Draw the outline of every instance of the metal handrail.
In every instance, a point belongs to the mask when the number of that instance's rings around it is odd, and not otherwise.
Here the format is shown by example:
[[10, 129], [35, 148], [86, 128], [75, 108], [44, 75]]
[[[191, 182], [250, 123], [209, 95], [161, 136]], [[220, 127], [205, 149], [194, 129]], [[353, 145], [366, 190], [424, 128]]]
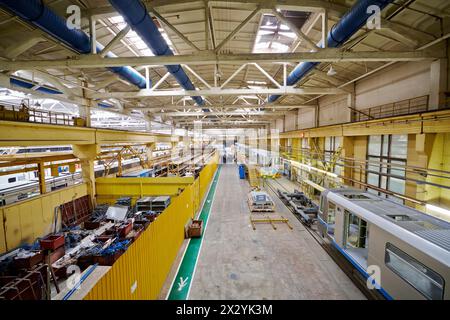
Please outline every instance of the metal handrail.
[[69, 114], [45, 110], [32, 109], [28, 105], [24, 103], [20, 105], [11, 104], [2, 102], [0, 105], [0, 120], [27, 122], [46, 124], [56, 125], [75, 126], [74, 116]]
[[358, 122], [363, 121], [377, 119], [386, 118], [394, 116], [404, 115], [418, 113], [428, 111], [429, 97], [428, 95], [425, 95], [388, 104], [381, 105], [359, 110], [351, 108], [354, 112], [354, 122]]

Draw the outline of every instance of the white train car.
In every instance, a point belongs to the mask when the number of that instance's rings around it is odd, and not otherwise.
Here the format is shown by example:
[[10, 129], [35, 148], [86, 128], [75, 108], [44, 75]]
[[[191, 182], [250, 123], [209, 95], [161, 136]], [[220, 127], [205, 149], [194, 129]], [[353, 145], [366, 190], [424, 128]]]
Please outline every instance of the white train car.
[[[18, 182], [6, 185], [0, 185], [0, 206], [8, 205], [16, 202], [22, 200], [35, 196], [39, 194], [39, 183], [38, 178], [31, 178], [33, 179]], [[49, 192], [73, 185], [82, 182], [82, 176], [80, 172], [73, 174], [66, 174], [56, 177], [50, 177], [46, 178], [46, 184], [47, 192]]]
[[[0, 176], [0, 207], [2, 206], [9, 205], [34, 196], [39, 195], [39, 181], [34, 171], [23, 173], [19, 173], [8, 175]], [[62, 171], [58, 177], [51, 177], [51, 169], [46, 169], [46, 182], [47, 192], [54, 191], [59, 189], [77, 184], [82, 182], [82, 175], [80, 170], [72, 174]], [[129, 169], [140, 164], [139, 159], [125, 159], [122, 164], [123, 169]], [[94, 169], [97, 178], [103, 176], [104, 170], [104, 165], [95, 165]], [[117, 163], [115, 163], [109, 172], [110, 174], [117, 173]]]
[[334, 246], [355, 266], [357, 270], [367, 278], [372, 275], [371, 280], [377, 280], [375, 286], [387, 299], [413, 299], [446, 300], [450, 299], [450, 223], [428, 215], [414, 209], [364, 191], [344, 188], [327, 190], [322, 193], [318, 218], [319, 222], [319, 229], [323, 237], [327, 237]]

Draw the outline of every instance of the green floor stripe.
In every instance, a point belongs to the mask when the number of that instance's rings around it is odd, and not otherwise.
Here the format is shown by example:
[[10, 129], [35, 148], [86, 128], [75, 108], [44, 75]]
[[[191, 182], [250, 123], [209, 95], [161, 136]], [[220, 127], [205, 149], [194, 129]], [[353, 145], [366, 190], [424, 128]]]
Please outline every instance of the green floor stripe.
[[206, 229], [207, 222], [209, 218], [211, 208], [220, 172], [222, 166], [219, 166], [208, 194], [201, 211], [199, 219], [203, 221], [205, 228], [202, 237], [198, 238], [191, 238], [185, 253], [169, 295], [167, 300], [186, 300], [191, 284], [192, 277], [194, 272], [200, 249]]

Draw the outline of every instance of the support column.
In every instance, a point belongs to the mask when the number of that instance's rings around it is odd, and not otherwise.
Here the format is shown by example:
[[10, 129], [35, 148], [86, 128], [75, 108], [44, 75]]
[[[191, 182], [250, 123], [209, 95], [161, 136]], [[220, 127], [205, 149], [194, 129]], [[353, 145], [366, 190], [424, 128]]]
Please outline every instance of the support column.
[[39, 162], [38, 165], [39, 186], [41, 196], [42, 195], [46, 193], [47, 193], [46, 187], [45, 176], [45, 166], [44, 162]]
[[439, 59], [431, 63], [430, 72], [430, 89], [429, 106], [429, 110], [436, 110], [444, 107], [446, 102], [447, 80], [447, 59]]
[[280, 155], [280, 143], [279, 133], [278, 129], [272, 129], [271, 132], [270, 143], [270, 147], [272, 155], [272, 161], [273, 165], [279, 165], [280, 163], [280, 159], [279, 161]]
[[[344, 158], [348, 158], [353, 159], [354, 157], [354, 139], [353, 137], [349, 137], [343, 136], [342, 138], [342, 142], [341, 147], [342, 145], [341, 157]], [[349, 160], [343, 160], [342, 163], [344, 166], [341, 170], [341, 171], [340, 175], [344, 177], [344, 179], [342, 179], [342, 183], [348, 185], [353, 185], [353, 182], [348, 179], [353, 179], [353, 170], [354, 162]], [[357, 187], [359, 187], [358, 184]]]
[[88, 189], [88, 193], [91, 197], [92, 202], [94, 200], [96, 195], [95, 182], [95, 177], [94, 162], [97, 156], [100, 152], [100, 146], [93, 144], [95, 145], [73, 145], [73, 153], [76, 157], [80, 159], [80, 163], [82, 170], [82, 174], [83, 180], [87, 185]]
[[[267, 130], [265, 129], [260, 129], [259, 132], [257, 139], [257, 148], [261, 150], [268, 150], [267, 147]], [[267, 160], [263, 158], [260, 164], [260, 165], [265, 166], [264, 160]]]
[[354, 116], [356, 107], [356, 100], [355, 87], [355, 83], [353, 83], [351, 87], [351, 94], [350, 92], [347, 96], [347, 107], [348, 105], [347, 112], [346, 122], [350, 122], [354, 120]]
[[156, 147], [156, 143], [153, 142], [146, 145], [146, 148], [147, 162], [151, 163], [153, 159], [153, 151], [154, 151]]
[[85, 105], [81, 105], [83, 106], [79, 106], [79, 110], [80, 118], [84, 119], [86, 128], [87, 127], [91, 127], [91, 116], [90, 107]]
[[82, 81], [82, 94], [83, 98], [82, 100], [82, 104], [79, 108], [80, 117], [84, 119], [85, 121], [85, 126], [87, 127], [91, 127], [91, 111], [90, 109], [91, 103], [90, 99], [85, 98], [86, 96], [86, 91], [84, 88], [88, 86], [87, 82], [86, 81]]
[[[427, 169], [436, 134], [426, 134], [412, 134], [408, 135], [408, 142], [407, 165]], [[406, 181], [405, 188], [405, 195], [421, 201], [426, 201], [427, 197], [426, 184], [419, 184], [415, 181]], [[426, 175], [420, 175], [416, 173], [407, 173], [406, 176], [417, 180], [426, 181]], [[411, 201], [406, 201], [406, 205], [420, 209], [423, 207]]]

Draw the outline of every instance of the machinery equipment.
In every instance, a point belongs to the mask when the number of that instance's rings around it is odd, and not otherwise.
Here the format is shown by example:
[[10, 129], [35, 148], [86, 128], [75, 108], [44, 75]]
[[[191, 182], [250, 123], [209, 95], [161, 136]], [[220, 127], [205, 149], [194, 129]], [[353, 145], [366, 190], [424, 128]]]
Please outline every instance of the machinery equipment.
[[248, 196], [248, 204], [251, 212], [273, 212], [274, 210], [274, 203], [270, 196], [265, 192], [263, 191], [251, 191]]

